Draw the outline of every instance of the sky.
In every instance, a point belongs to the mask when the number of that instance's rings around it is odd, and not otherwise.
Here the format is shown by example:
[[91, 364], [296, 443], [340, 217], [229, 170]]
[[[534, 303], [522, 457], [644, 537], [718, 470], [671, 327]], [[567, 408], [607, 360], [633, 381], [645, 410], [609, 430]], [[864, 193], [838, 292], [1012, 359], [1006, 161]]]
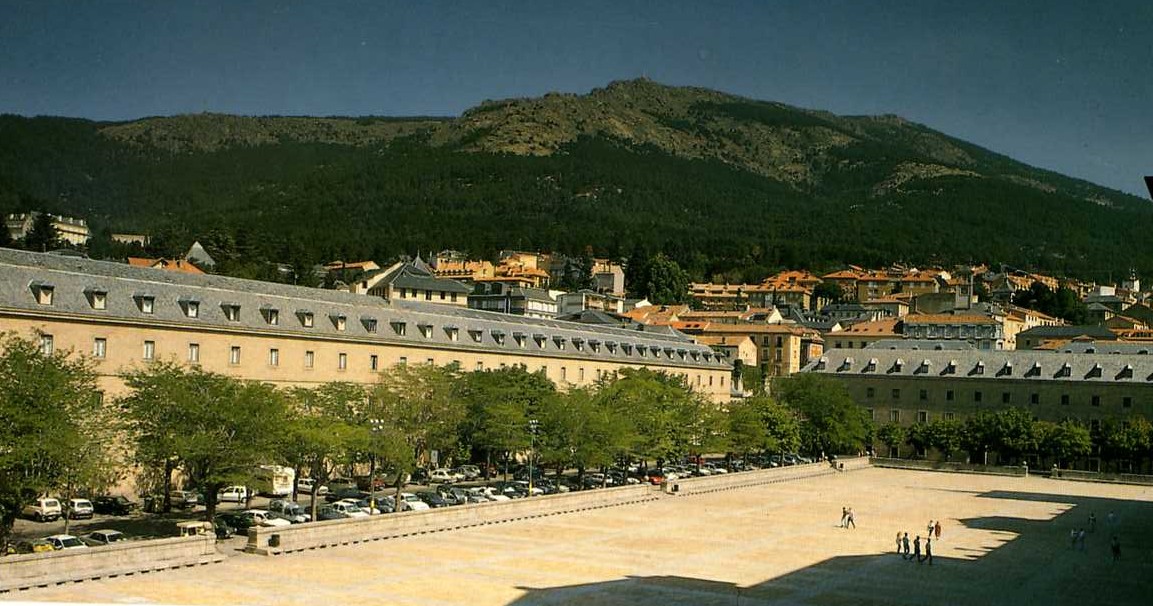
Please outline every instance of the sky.
[[538, 96], [551, 91], [584, 93], [613, 81], [644, 76], [664, 84], [701, 86], [752, 98], [847, 114], [895, 114], [1025, 162], [1148, 198], [1142, 175], [1153, 174], [1153, 3], [1148, 0], [1073, 1], [1067, 0], [912, 0], [598, 1], [310, 1], [0, 0], [0, 113], [65, 116], [116, 121], [183, 113], [214, 112], [249, 115], [454, 116], [487, 99]]

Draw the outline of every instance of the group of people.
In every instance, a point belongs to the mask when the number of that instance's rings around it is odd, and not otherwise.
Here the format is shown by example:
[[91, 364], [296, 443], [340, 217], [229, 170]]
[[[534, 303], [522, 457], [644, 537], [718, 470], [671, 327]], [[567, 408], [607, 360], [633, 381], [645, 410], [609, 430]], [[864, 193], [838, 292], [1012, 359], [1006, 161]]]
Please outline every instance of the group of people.
[[[1084, 553], [1085, 549], [1086, 530], [1082, 528], [1070, 528], [1070, 548]], [[1114, 534], [1111, 539], [1110, 546], [1113, 561], [1120, 561], [1120, 543], [1118, 537]], [[1090, 512], [1088, 519], [1088, 527], [1090, 534], [1096, 530], [1096, 517], [1095, 512]], [[1111, 528], [1117, 527], [1118, 522], [1116, 514], [1111, 510], [1107, 517], [1107, 525]]]
[[840, 527], [845, 528], [849, 528], [851, 525], [855, 530], [855, 516], [852, 508], [846, 507], [842, 507], [842, 516], [840, 524]]
[[[922, 539], [920, 535], [916, 535], [914, 539], [910, 541], [908, 532], [898, 532], [896, 538], [896, 546], [897, 552], [904, 560], [922, 563], [927, 561], [930, 566], [933, 562], [932, 543], [934, 539], [940, 541], [941, 531], [940, 522], [930, 520], [927, 526], [927, 532], [924, 542], [924, 551], [922, 555]], [[912, 544], [912, 552], [909, 551]]]

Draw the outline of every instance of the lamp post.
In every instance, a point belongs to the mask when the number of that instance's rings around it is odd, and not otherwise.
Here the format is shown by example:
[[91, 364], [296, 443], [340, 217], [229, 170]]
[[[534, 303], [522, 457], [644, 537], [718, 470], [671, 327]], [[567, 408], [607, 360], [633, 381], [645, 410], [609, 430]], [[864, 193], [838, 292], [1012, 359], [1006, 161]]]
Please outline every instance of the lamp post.
[[529, 487], [528, 492], [529, 497], [533, 496], [534, 475], [533, 470], [533, 460], [535, 449], [535, 436], [539, 422], [535, 419], [530, 419], [528, 422], [529, 426], [530, 440], [530, 448], [528, 462]]
[[370, 427], [370, 471], [368, 484], [369, 486], [369, 496], [368, 500], [369, 508], [368, 514], [372, 514], [375, 507], [375, 479], [377, 453], [375, 451], [377, 436], [383, 429], [384, 420], [374, 418], [368, 420]]

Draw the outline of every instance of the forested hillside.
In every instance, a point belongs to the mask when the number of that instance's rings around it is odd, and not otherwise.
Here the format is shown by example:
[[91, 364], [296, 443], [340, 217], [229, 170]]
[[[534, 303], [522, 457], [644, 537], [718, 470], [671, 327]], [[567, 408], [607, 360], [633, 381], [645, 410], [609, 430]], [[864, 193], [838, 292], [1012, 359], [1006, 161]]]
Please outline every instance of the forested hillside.
[[537, 99], [487, 102], [456, 119], [300, 118], [198, 115], [109, 124], [73, 119], [0, 116], [0, 211], [45, 210], [87, 218], [100, 236], [93, 243], [92, 256], [124, 254], [105, 242], [109, 231], [147, 233], [153, 236], [153, 254], [176, 255], [198, 238], [234, 273], [257, 276], [268, 261], [305, 265], [335, 259], [388, 259], [452, 247], [482, 258], [510, 248], [615, 257], [664, 251], [700, 280], [754, 281], [781, 267], [831, 268], [843, 264], [990, 262], [1098, 280], [1130, 271], [1153, 272], [1153, 250], [1143, 244], [1153, 224], [1153, 208], [1147, 201], [1025, 165], [896, 117], [843, 117], [692, 88], [673, 88], [643, 80], [617, 83], [585, 95], [550, 95]]

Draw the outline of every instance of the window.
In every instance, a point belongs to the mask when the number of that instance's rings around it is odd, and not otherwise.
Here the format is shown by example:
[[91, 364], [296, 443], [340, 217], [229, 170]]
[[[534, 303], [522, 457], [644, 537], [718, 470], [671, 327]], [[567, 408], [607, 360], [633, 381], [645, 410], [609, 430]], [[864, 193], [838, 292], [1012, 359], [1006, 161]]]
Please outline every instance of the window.
[[395, 333], [399, 336], [404, 336], [406, 333], [406, 323], [394, 321], [390, 323]]
[[398, 361], [399, 366], [406, 366], [408, 360], [406, 356], [401, 356]]
[[948, 421], [952, 421], [955, 420], [955, 414], [952, 412], [944, 412], [943, 415], [944, 420]]
[[223, 308], [225, 315], [226, 319], [230, 321], [237, 322], [240, 320], [239, 311], [240, 313], [240, 305], [224, 305]]
[[871, 408], [867, 408], [869, 409], [866, 409], [866, 413], [871, 421], [875, 420], [875, 410]]
[[94, 338], [93, 347], [93, 356], [97, 358], [106, 358], [107, 341], [106, 338], [96, 337], [98, 338]]
[[425, 291], [425, 300], [427, 301], [431, 301], [432, 299], [432, 291]]
[[40, 350], [43, 355], [52, 355], [54, 351], [54, 337], [50, 334], [40, 334]]
[[230, 346], [229, 364], [234, 365], [239, 365], [241, 361], [241, 346]]
[[199, 363], [200, 359], [200, 347], [198, 343], [189, 343], [188, 348], [188, 362], [193, 363]]
[[566, 367], [561, 367], [560, 370], [560, 377], [562, 381], [567, 380], [567, 371]]
[[982, 401], [983, 395], [981, 391], [975, 391], [973, 401], [977, 403], [983, 402]]
[[142, 313], [147, 314], [154, 314], [154, 297], [147, 295], [140, 295], [136, 297], [137, 303]]
[[1098, 395], [1092, 395], [1091, 398], [1091, 405], [1095, 407], [1101, 406], [1100, 405], [1100, 396]]
[[366, 332], [373, 334], [377, 333], [377, 329], [378, 323], [376, 319], [371, 317], [363, 317], [362, 321], [365, 328]]
[[870, 398], [868, 399], [874, 398], [875, 394], [875, 388], [871, 387], [867, 387], [866, 390], [866, 398]]
[[310, 328], [314, 326], [314, 314], [309, 311], [301, 311], [300, 316], [301, 322], [303, 327]]
[[1030, 404], [1039, 404], [1039, 394], [1037, 393], [1031, 393], [1030, 396]]
[[347, 353], [338, 353], [338, 370], [347, 370]]
[[155, 359], [155, 342], [150, 340], [146, 340], [143, 343], [142, 359], [147, 360], [151, 360]]
[[107, 293], [100, 291], [92, 291], [90, 300], [92, 308], [96, 310], [105, 310], [107, 307]]
[[422, 323], [417, 325], [422, 337], [427, 338], [431, 338], [433, 329], [432, 324]]
[[266, 320], [268, 324], [273, 325], [279, 325], [279, 313], [278, 309], [271, 308], [267, 308], [265, 311]]
[[315, 355], [314, 351], [305, 351], [304, 364], [305, 368], [310, 369], [314, 368], [315, 359]]
[[279, 349], [275, 348], [270, 348], [268, 361], [269, 365], [274, 367], [279, 365]]
[[1001, 399], [1003, 404], [1007, 404], [1011, 403], [1011, 393], [1009, 392], [1002, 392], [1002, 397]]
[[583, 382], [585, 378], [585, 370], [582, 366], [578, 370], [578, 382]]
[[374, 371], [378, 370], [379, 364], [379, 357], [375, 354], [370, 354], [370, 369]]
[[449, 326], [445, 328], [448, 337], [450, 341], [454, 342], [458, 341], [459, 333], [459, 329], [454, 326]]
[[54, 295], [54, 286], [46, 284], [40, 284], [38, 285], [34, 284], [35, 292], [38, 303], [42, 305], [53, 305]]
[[889, 421], [892, 423], [900, 423], [900, 410], [896, 409], [890, 409]]
[[917, 422], [921, 424], [927, 424], [929, 421], [929, 415], [928, 411], [920, 410], [917, 414]]
[[1128, 396], [1124, 396], [1122, 399], [1122, 407], [1125, 408], [1131, 408], [1132, 404], [1132, 398]]
[[1068, 394], [1062, 394], [1060, 399], [1060, 403], [1063, 405], [1069, 405], [1070, 403], [1070, 399]]
[[477, 361], [475, 365], [475, 369], [478, 373], [479, 372], [484, 370], [484, 365], [483, 361]]
[[457, 293], [450, 293], [450, 302], [454, 303], [457, 302]]
[[[425, 364], [432, 366], [436, 364], [434, 358], [426, 358]], [[458, 361], [454, 362], [454, 363], [459, 365]]]
[[919, 399], [920, 401], [924, 401], [928, 400], [927, 390], [923, 389], [919, 390]]
[[184, 308], [186, 317], [191, 318], [199, 318], [199, 302], [194, 300], [185, 300], [184, 303]]
[[335, 327], [337, 331], [346, 331], [346, 316], [342, 315], [337, 315], [333, 317], [333, 322]]
[[891, 391], [891, 395], [892, 399], [900, 399], [900, 389], [898, 388], [893, 388]]
[[947, 390], [946, 393], [946, 401], [953, 401], [955, 396], [955, 392], [952, 390]]

